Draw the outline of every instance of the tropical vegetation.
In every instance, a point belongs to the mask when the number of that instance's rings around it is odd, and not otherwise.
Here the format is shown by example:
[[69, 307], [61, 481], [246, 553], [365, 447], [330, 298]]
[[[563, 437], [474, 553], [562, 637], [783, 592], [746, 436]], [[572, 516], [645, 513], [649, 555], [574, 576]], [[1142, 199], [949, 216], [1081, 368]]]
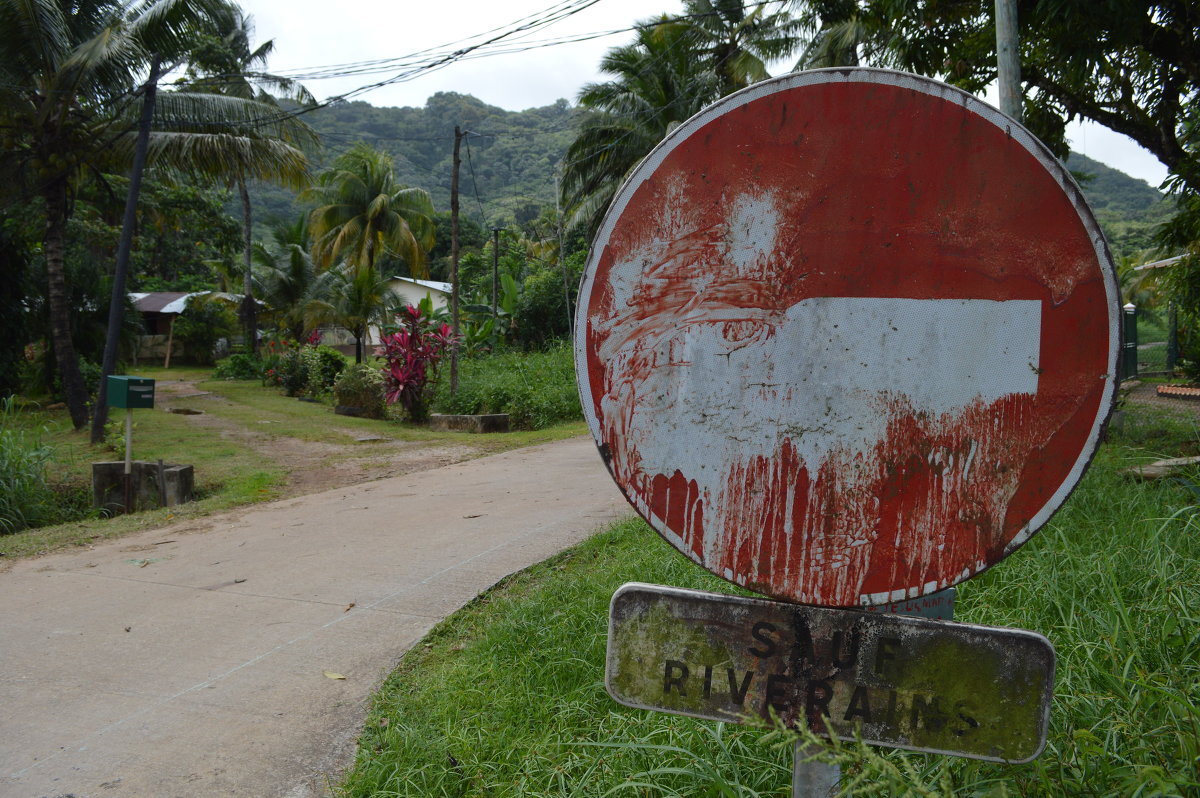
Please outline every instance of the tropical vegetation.
[[197, 32], [208, 30], [229, 6], [218, 0], [157, 0], [132, 6], [108, 0], [80, 7], [53, 0], [34, 2], [3, 1], [0, 11], [0, 129], [5, 131], [0, 166], [6, 208], [29, 199], [38, 199], [30, 225], [41, 230], [40, 241], [46, 276], [50, 340], [67, 404], [77, 429], [88, 421], [88, 398], [71, 332], [71, 311], [66, 278], [68, 226], [86, 183], [127, 167], [133, 161], [138, 117], [143, 108], [150, 110], [149, 164], [197, 175], [222, 176], [237, 172], [264, 178], [304, 175], [307, 167], [304, 153], [295, 146], [290, 125], [277, 114], [265, 114], [261, 103], [234, 97], [182, 91], [160, 91], [155, 104], [139, 102], [141, 94], [153, 91], [158, 75], [188, 60], [190, 43]]

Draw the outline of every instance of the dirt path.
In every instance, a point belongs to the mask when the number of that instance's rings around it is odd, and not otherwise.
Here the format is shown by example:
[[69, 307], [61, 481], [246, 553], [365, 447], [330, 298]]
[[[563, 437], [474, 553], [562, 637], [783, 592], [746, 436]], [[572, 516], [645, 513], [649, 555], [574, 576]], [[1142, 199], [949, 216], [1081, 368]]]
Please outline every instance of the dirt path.
[[[231, 439], [250, 447], [268, 451], [288, 471], [288, 482], [283, 495], [289, 497], [437, 468], [471, 459], [490, 452], [487, 445], [453, 444], [400, 440], [382, 435], [358, 434], [347, 428], [350, 443], [338, 444], [307, 440], [280, 434], [271, 428], [277, 423], [265, 419], [252, 428], [223, 417], [222, 408], [233, 408], [233, 403], [218, 394], [200, 389], [194, 380], [159, 380], [156, 385], [156, 401], [162, 409], [184, 415], [190, 423], [216, 432], [224, 439]], [[338, 426], [334, 415], [328, 426]]]

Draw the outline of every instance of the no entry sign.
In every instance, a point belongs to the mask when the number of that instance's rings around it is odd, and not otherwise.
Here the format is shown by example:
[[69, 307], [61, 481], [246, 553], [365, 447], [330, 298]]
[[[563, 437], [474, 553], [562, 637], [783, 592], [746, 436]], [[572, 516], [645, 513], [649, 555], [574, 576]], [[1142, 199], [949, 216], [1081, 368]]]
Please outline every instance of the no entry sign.
[[1119, 303], [1113, 270], [1102, 235], [1067, 172], [1028, 132], [971, 96], [934, 81], [889, 71], [856, 69], [801, 73], [769, 81], [728, 97], [677, 128], [635, 171], [617, 196], [596, 238], [583, 282], [574, 344], [584, 412], [614, 479], [638, 511], [671, 543], [713, 572], [754, 590], [791, 601], [836, 606], [888, 603], [931, 593], [977, 574], [1025, 542], [1067, 498], [1092, 456], [1115, 393]]

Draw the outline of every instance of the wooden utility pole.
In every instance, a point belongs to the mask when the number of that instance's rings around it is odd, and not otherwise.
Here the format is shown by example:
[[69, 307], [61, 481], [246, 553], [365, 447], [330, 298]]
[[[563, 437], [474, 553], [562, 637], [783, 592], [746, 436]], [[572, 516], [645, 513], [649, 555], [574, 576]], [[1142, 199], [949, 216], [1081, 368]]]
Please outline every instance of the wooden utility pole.
[[1023, 104], [1020, 73], [1018, 25], [1016, 0], [995, 0], [998, 80], [1000, 104], [1001, 111], [1019, 122], [1022, 121]]
[[498, 332], [498, 260], [499, 240], [500, 227], [492, 227], [493, 237], [493, 258], [492, 281], [492, 306], [493, 336]]
[[569, 282], [568, 278], [561, 203], [560, 172], [556, 169], [555, 178], [556, 219], [558, 244], [558, 261], [563, 275], [564, 297], [568, 325], [567, 330], [568, 339], [574, 334], [573, 310], [571, 304]]
[[464, 135], [459, 126], [455, 126], [452, 165], [451, 188], [451, 307], [452, 330], [454, 338], [451, 346], [450, 381], [450, 391], [452, 396], [456, 393], [458, 384], [459, 294], [458, 268], [459, 264], [459, 176], [461, 160], [460, 155], [461, 141]]
[[144, 87], [143, 103], [136, 142], [127, 197], [113, 278], [105, 346], [102, 358], [100, 383], [92, 421], [90, 440], [94, 445], [102, 441], [107, 420], [107, 379], [115, 368], [122, 321], [126, 299], [125, 286], [136, 219], [136, 212], [143, 170], [146, 160], [156, 98], [157, 82], [160, 76], [160, 57], [154, 54], [148, 79]]

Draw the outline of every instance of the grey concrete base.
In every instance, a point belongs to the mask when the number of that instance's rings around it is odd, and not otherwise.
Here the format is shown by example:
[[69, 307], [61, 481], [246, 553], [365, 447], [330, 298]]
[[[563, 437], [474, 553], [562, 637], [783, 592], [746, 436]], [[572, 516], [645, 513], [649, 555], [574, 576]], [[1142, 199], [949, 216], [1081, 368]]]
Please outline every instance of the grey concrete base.
[[509, 414], [456, 415], [448, 414], [431, 414], [430, 419], [430, 426], [434, 429], [454, 431], [463, 431], [475, 433], [490, 433], [509, 432]]
[[[131, 465], [132, 495], [132, 510], [156, 508], [163, 506], [173, 506], [191, 501], [194, 491], [194, 470], [192, 465], [164, 464], [161, 469], [159, 463], [147, 461], [133, 461]], [[93, 506], [116, 512], [123, 511], [125, 506], [124, 489], [124, 461], [93, 463], [92, 476]]]

